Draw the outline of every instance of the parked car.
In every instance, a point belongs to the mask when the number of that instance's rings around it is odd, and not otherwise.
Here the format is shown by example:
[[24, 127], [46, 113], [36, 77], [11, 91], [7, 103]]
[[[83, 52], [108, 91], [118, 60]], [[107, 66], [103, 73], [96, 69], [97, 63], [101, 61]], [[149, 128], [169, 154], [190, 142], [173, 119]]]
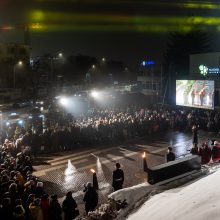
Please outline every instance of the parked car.
[[20, 115], [16, 113], [12, 113], [8, 115], [6, 122], [5, 122], [7, 126], [11, 125], [12, 124], [17, 124], [21, 125], [25, 122], [24, 121], [20, 116]]

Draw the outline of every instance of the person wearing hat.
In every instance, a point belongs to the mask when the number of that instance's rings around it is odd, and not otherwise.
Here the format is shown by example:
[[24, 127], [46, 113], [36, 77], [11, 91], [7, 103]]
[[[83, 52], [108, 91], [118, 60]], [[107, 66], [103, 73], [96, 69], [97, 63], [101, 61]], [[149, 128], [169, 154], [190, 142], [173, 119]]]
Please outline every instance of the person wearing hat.
[[174, 161], [176, 158], [176, 156], [172, 150], [172, 147], [168, 147], [167, 153], [166, 156], [166, 160], [167, 162]]
[[122, 169], [121, 170], [121, 165], [118, 163], [116, 163], [116, 170], [113, 171], [113, 180], [112, 184], [114, 191], [116, 191], [122, 189], [122, 187], [124, 180], [124, 173]]
[[75, 208], [77, 208], [77, 205], [75, 200], [72, 196], [72, 192], [70, 190], [66, 195], [66, 197], [63, 202], [62, 204], [62, 208], [64, 213], [64, 220], [71, 220], [75, 218], [79, 215], [79, 211]]

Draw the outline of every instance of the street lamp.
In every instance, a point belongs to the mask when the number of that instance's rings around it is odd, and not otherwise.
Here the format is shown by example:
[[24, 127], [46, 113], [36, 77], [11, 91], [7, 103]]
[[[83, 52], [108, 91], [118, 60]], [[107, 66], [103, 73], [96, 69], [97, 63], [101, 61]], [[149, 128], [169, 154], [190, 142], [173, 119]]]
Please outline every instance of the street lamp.
[[18, 61], [18, 62], [14, 64], [13, 71], [13, 78], [14, 90], [15, 88], [15, 80], [16, 68], [22, 66], [23, 64], [23, 62], [22, 61]]
[[62, 58], [63, 56], [64, 55], [60, 52], [58, 55], [59, 58]]

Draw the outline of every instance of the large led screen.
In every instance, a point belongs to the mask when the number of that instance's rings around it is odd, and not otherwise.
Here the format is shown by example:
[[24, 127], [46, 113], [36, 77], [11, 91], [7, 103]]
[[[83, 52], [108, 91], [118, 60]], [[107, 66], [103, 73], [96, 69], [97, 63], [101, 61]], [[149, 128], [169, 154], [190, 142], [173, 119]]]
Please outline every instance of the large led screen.
[[200, 108], [210, 109], [214, 109], [214, 81], [208, 80], [176, 80], [176, 105], [177, 105]]

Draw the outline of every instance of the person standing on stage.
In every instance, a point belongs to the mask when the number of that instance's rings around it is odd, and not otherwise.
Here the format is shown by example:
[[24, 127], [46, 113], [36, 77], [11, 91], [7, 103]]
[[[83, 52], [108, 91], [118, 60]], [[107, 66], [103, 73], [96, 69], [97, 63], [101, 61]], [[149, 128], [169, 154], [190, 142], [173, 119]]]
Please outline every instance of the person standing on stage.
[[192, 142], [194, 147], [197, 147], [198, 143], [198, 127], [195, 123], [192, 127], [193, 138]]
[[113, 171], [113, 181], [112, 185], [114, 189], [114, 191], [116, 191], [122, 189], [122, 187], [124, 180], [124, 173], [122, 169], [120, 169], [121, 165], [118, 163], [116, 163], [116, 170]]

